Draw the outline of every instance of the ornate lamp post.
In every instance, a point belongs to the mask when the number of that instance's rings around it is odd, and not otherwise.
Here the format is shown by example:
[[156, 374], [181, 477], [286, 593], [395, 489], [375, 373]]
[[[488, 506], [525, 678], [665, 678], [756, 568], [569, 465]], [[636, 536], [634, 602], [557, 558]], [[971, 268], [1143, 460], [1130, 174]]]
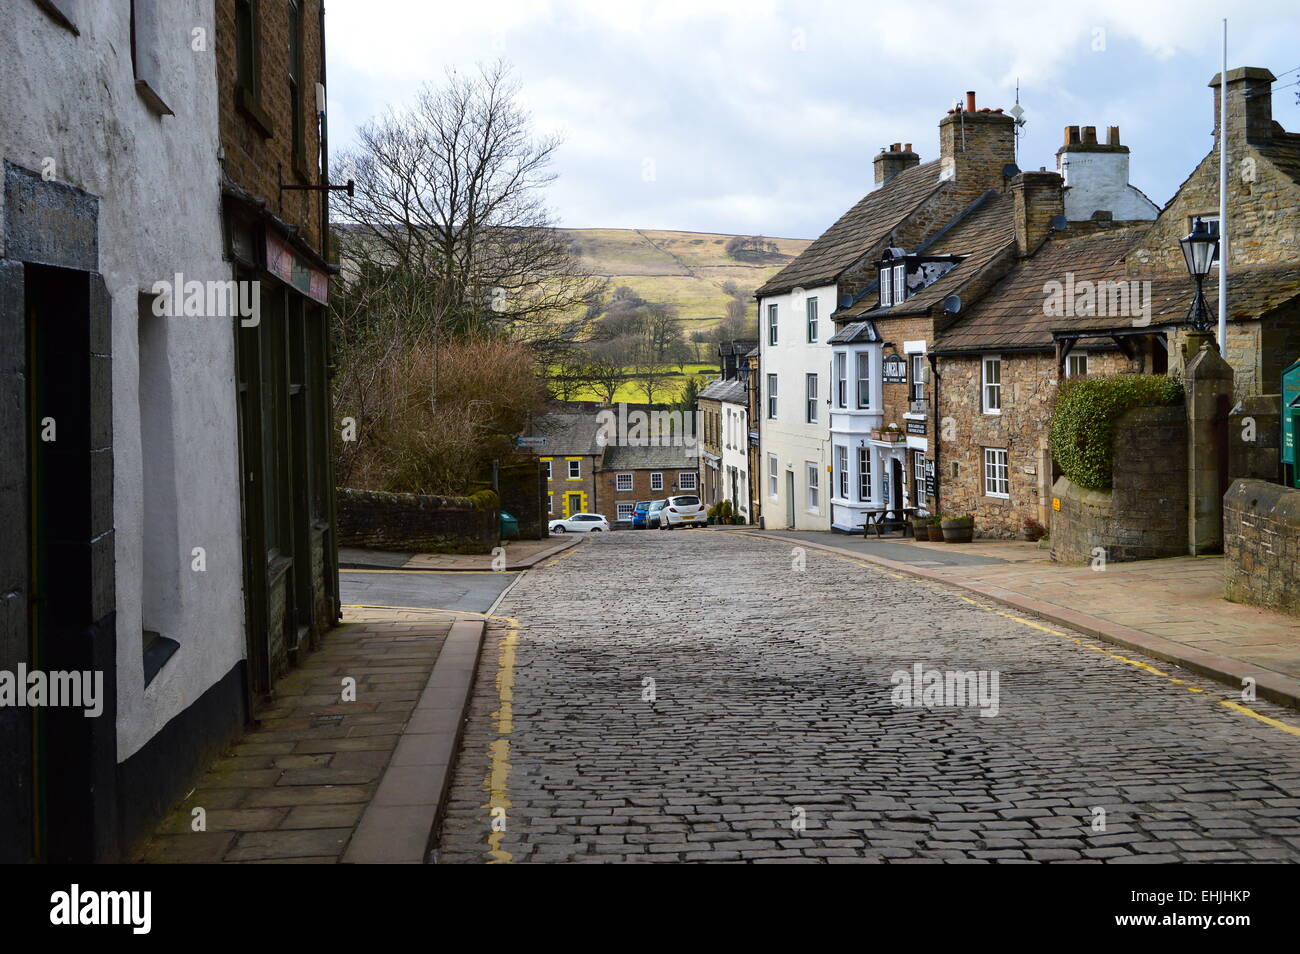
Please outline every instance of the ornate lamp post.
[[1180, 243], [1188, 270], [1196, 282], [1196, 293], [1186, 320], [1194, 332], [1207, 332], [1211, 325], [1211, 319], [1203, 292], [1203, 282], [1217, 256], [1218, 246], [1218, 236], [1209, 230], [1201, 218], [1197, 217], [1194, 221], [1192, 231]]

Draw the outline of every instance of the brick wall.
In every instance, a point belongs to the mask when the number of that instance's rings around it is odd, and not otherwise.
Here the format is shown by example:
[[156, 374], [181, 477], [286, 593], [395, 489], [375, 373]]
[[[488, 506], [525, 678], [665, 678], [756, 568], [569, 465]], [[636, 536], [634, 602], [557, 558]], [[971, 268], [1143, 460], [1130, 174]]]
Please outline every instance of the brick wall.
[[224, 172], [243, 189], [268, 201], [270, 210], [280, 218], [300, 227], [311, 247], [321, 251], [321, 193], [305, 191], [278, 192], [278, 173], [287, 184], [319, 184], [319, 134], [316, 109], [315, 83], [325, 81], [322, 75], [320, 17], [322, 0], [301, 0], [303, 76], [299, 84], [303, 121], [303, 168], [295, 168], [292, 146], [289, 76], [289, 0], [254, 0], [258, 28], [259, 110], [270, 126], [270, 136], [237, 104], [237, 64], [235, 34], [235, 0], [217, 0], [216, 38], [221, 140], [225, 155]]
[[1292, 614], [1300, 615], [1300, 543], [1300, 490], [1256, 480], [1237, 480], [1224, 497], [1225, 594], [1229, 600], [1257, 605]]
[[1087, 563], [1093, 559], [1096, 547], [1104, 550], [1106, 561], [1121, 562], [1185, 554], [1188, 547], [1187, 409], [1180, 407], [1139, 407], [1128, 412], [1117, 425], [1114, 443], [1114, 479], [1111, 491], [1085, 490], [1062, 476], [1052, 487], [1053, 497], [1060, 500], [1060, 510], [1051, 512], [1050, 529], [1053, 561], [1065, 563]]
[[[684, 473], [696, 475], [697, 488], [699, 483], [698, 470], [681, 467], [638, 470], [601, 470], [597, 476], [597, 492], [602, 514], [613, 524], [617, 521], [618, 502], [633, 503], [639, 500], [655, 500], [678, 494], [699, 494], [698, 489], [685, 489], [673, 486], [675, 482], [680, 485], [681, 481], [680, 475]], [[632, 491], [617, 491], [617, 477], [619, 473], [632, 473]], [[651, 490], [651, 479], [654, 472], [663, 474], [663, 488], [658, 490]]]
[[339, 545], [402, 552], [488, 553], [499, 543], [499, 512], [495, 506], [496, 496], [489, 493], [484, 498], [444, 497], [340, 489], [336, 495]]

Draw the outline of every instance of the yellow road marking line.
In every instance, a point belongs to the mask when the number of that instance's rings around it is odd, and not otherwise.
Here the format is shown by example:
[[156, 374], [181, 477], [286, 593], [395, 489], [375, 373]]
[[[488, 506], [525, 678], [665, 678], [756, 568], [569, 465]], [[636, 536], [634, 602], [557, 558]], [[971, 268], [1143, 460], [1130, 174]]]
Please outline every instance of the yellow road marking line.
[[[1206, 690], [1186, 684], [1185, 680], [1176, 678], [1148, 663], [1124, 655], [1110, 648], [1094, 645], [1055, 629], [997, 608], [986, 603], [954, 592], [923, 578], [893, 573], [880, 566], [818, 548], [812, 547], [828, 557], [855, 565], [892, 578], [913, 582], [936, 592], [955, 597], [979, 608], [1041, 631], [1064, 638], [1082, 647], [1098, 652], [1182, 687], [1189, 693], [1207, 694]], [[1217, 702], [1222, 706], [1300, 738], [1300, 728], [1263, 715], [1231, 699], [1218, 697]], [[780, 545], [785, 545], [782, 541], [767, 537], [757, 537], [746, 534], [736, 535]]]
[[412, 575], [421, 574], [436, 574], [461, 576], [466, 575], [498, 575], [507, 573], [520, 572], [516, 570], [470, 570], [466, 569], [452, 570], [414, 568], [406, 569], [353, 569], [341, 568], [338, 573], [342, 575], [359, 573], [392, 574]]
[[489, 828], [488, 843], [492, 863], [512, 863], [512, 855], [500, 847], [505, 831], [494, 830], [498, 816], [508, 823], [508, 815], [511, 804], [509, 796], [510, 754], [509, 736], [513, 730], [513, 703], [514, 671], [519, 629], [519, 621], [508, 617], [495, 617], [506, 622], [508, 630], [500, 645], [498, 656], [498, 672], [496, 678], [498, 708], [494, 714], [498, 737], [489, 744], [490, 766], [485, 785], [488, 791]]
[[559, 562], [569, 556], [577, 550], [578, 546], [574, 545], [563, 551], [558, 556], [543, 565], [547, 568], [555, 566]]

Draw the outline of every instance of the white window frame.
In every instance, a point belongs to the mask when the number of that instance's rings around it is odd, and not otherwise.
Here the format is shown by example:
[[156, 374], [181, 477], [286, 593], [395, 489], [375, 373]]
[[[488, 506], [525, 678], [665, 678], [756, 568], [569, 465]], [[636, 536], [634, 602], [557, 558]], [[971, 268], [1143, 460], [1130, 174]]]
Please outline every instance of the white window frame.
[[909, 401], [921, 401], [925, 399], [924, 385], [922, 380], [925, 358], [923, 354], [915, 353], [908, 355], [909, 365]]
[[773, 454], [768, 454], [768, 461], [769, 495], [771, 499], [775, 500], [779, 499], [779, 464], [777, 456]]
[[554, 508], [554, 493], [548, 493], [548, 515], [551, 515], [555, 513]]
[[774, 303], [768, 305], [768, 346], [776, 346], [778, 343], [778, 305]]
[[872, 497], [872, 456], [870, 447], [863, 446], [858, 449], [858, 498], [860, 502], [870, 501]]
[[841, 499], [849, 499], [849, 485], [850, 481], [848, 448], [844, 445], [836, 445], [836, 461], [839, 495]]
[[1009, 500], [1009, 464], [1008, 451], [1003, 448], [995, 448], [985, 447], [983, 451], [984, 468], [983, 479], [985, 496]]
[[879, 289], [879, 303], [881, 307], [887, 307], [892, 305], [892, 268], [880, 268]]
[[893, 299], [895, 304], [902, 304], [906, 299], [906, 286], [905, 281], [906, 265], [900, 264], [893, 268]]
[[807, 488], [806, 501], [808, 513], [820, 513], [820, 475], [821, 465], [811, 461], [806, 461]]
[[807, 338], [807, 343], [817, 343], [818, 339], [818, 300], [815, 296], [806, 299], [805, 306], [806, 310]]
[[[981, 403], [982, 413], [992, 415], [1001, 414], [1002, 408], [1002, 362], [1001, 355], [984, 355], [981, 359]], [[990, 381], [989, 371], [991, 366], [996, 366], [996, 381]]]
[[914, 484], [917, 489], [917, 500], [913, 503], [918, 503], [925, 487], [925, 456], [924, 452], [918, 451], [913, 451], [913, 468]]
[[[855, 363], [856, 385], [856, 405], [858, 409], [869, 409], [871, 405], [871, 379], [870, 370], [872, 355], [869, 351], [856, 352]], [[862, 376], [865, 367], [866, 377]]]
[[685, 472], [679, 472], [678, 481], [678, 489], [684, 491], [698, 491], [698, 473], [695, 471], [687, 471]]
[[581, 460], [567, 460], [568, 470], [568, 479], [581, 479]]
[[615, 488], [616, 492], [631, 492], [634, 488], [634, 474], [630, 473], [616, 473], [616, 484]]
[[619, 520], [632, 519], [635, 506], [635, 501], [616, 502], [616, 518]]
[[663, 472], [653, 472], [650, 476], [650, 487], [651, 491], [661, 491], [664, 489]]
[[[1082, 376], [1086, 376], [1088, 373], [1089, 356], [1087, 352], [1070, 353], [1066, 359], [1065, 374], [1067, 378]], [[1081, 362], [1083, 370], [1079, 371], [1072, 370], [1073, 365], [1077, 362]]]
[[805, 373], [805, 392], [806, 398], [805, 423], [813, 424], [818, 423], [818, 415], [817, 411], [819, 388], [817, 373]]
[[778, 413], [778, 376], [774, 373], [767, 373], [767, 416], [769, 420], [773, 420], [777, 419]]
[[834, 370], [837, 408], [847, 409], [847, 353], [843, 351], [837, 351], [834, 355]]

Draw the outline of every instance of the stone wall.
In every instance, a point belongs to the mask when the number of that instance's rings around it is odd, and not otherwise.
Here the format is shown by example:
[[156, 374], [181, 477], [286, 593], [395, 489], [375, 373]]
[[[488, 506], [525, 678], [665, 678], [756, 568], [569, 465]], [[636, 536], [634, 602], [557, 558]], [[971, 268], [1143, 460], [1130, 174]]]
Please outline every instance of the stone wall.
[[1227, 598], [1300, 616], [1300, 490], [1258, 480], [1235, 481], [1224, 498], [1225, 594]]
[[499, 543], [499, 513], [496, 495], [487, 490], [468, 497], [446, 497], [340, 489], [337, 496], [338, 545], [402, 552], [489, 553]]
[[1271, 394], [1243, 398], [1231, 411], [1228, 431], [1229, 459], [1228, 475], [1230, 480], [1245, 478], [1274, 482], [1279, 481], [1281, 474], [1281, 394]]
[[1114, 444], [1114, 479], [1111, 491], [1086, 490], [1062, 476], [1053, 484], [1050, 529], [1053, 561], [1063, 563], [1091, 563], [1098, 547], [1104, 550], [1106, 561], [1121, 562], [1181, 555], [1188, 551], [1187, 425], [1184, 406], [1166, 407], [1138, 407], [1127, 413], [1117, 425]]

